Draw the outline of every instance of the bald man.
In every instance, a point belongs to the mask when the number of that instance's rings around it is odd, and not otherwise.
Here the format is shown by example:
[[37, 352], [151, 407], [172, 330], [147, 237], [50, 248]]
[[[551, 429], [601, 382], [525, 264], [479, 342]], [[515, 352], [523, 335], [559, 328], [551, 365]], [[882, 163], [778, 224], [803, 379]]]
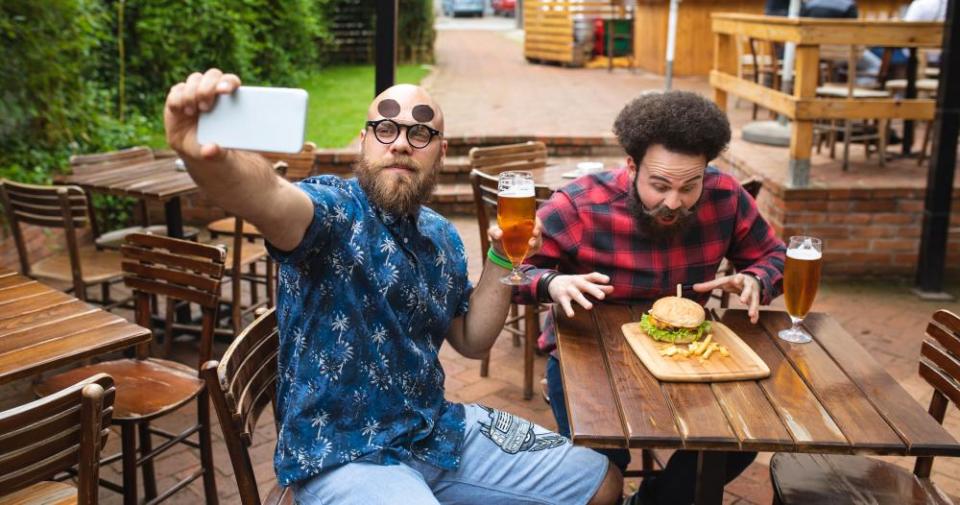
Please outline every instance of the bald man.
[[[279, 429], [274, 465], [281, 485], [294, 487], [298, 503], [376, 504], [497, 503], [613, 504], [622, 497], [621, 473], [597, 452], [574, 446], [566, 438], [510, 414], [486, 407], [453, 403], [444, 399], [444, 373], [437, 353], [444, 340], [468, 358], [484, 357], [500, 332], [510, 304], [511, 287], [498, 282], [508, 271], [488, 260], [476, 288], [468, 280], [464, 246], [453, 225], [423, 204], [430, 196], [446, 152], [442, 110], [423, 89], [409, 84], [391, 87], [373, 100], [361, 136], [361, 158], [355, 168], [356, 178], [345, 180], [329, 175], [310, 178], [294, 185], [276, 176], [266, 160], [255, 154], [196, 142], [197, 113], [213, 109], [217, 95], [232, 93], [241, 83], [237, 76], [214, 69], [194, 74], [170, 90], [164, 113], [168, 144], [178, 152], [195, 181], [213, 202], [259, 227], [281, 269], [277, 314], [280, 328], [277, 406]], [[499, 227], [488, 231], [494, 252], [503, 256]], [[539, 226], [530, 246], [539, 249]]]

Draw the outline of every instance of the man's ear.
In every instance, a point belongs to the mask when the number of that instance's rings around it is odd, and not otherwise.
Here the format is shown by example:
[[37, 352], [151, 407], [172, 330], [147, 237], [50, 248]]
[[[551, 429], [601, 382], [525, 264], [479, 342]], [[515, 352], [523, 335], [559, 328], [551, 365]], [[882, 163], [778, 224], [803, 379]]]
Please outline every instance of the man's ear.
[[358, 152], [362, 154], [364, 141], [365, 141], [366, 129], [362, 129], [361, 131], [360, 129], [360, 141], [358, 145]]
[[440, 156], [441, 158], [445, 158], [448, 146], [448, 141], [444, 139], [441, 144], [441, 151]]
[[626, 164], [631, 176], [636, 176], [638, 168], [632, 156], [627, 156], [626, 160]]

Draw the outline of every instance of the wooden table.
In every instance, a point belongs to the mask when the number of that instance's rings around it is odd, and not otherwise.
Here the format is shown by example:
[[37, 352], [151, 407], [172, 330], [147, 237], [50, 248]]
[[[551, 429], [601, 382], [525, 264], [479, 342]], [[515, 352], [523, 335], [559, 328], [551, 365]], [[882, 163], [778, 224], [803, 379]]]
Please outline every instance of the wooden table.
[[175, 159], [167, 158], [89, 174], [64, 176], [61, 183], [77, 185], [89, 191], [164, 203], [168, 235], [177, 238], [183, 238], [183, 224], [180, 197], [200, 191], [196, 184], [186, 171], [176, 169]]
[[812, 313], [803, 324], [815, 338], [813, 344], [797, 345], [780, 340], [775, 333], [791, 324], [785, 312], [763, 311], [758, 325], [751, 325], [744, 310], [728, 310], [719, 318], [755, 350], [771, 369], [770, 377], [759, 380], [718, 383], [661, 383], [648, 372], [625, 341], [620, 328], [626, 322], [637, 321], [649, 305], [602, 305], [591, 311], [578, 310], [573, 319], [556, 310], [558, 346], [572, 438], [579, 445], [612, 448], [680, 448], [698, 451], [701, 469], [697, 479], [696, 504], [722, 503], [725, 451], [763, 451], [926, 456], [960, 456], [960, 446], [830, 315]]
[[76, 298], [7, 269], [0, 268], [0, 384], [32, 375], [92, 356], [129, 347], [150, 340], [150, 331], [113, 314], [80, 301]]

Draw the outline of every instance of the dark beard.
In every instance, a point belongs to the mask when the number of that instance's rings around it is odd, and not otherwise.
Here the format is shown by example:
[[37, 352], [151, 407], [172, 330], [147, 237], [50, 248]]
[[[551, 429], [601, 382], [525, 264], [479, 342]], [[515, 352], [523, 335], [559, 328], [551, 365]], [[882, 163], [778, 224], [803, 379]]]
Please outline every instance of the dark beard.
[[[636, 178], [634, 178], [628, 202], [628, 207], [638, 226], [644, 235], [655, 241], [663, 241], [671, 239], [685, 232], [693, 222], [696, 212], [696, 206], [699, 202], [689, 209], [682, 207], [676, 210], [671, 210], [662, 204], [650, 210], [646, 209], [639, 196], [636, 186]], [[676, 216], [676, 220], [671, 225], [661, 225], [657, 218], [666, 218]]]
[[[441, 161], [438, 159], [434, 166], [425, 170], [420, 163], [410, 157], [398, 157], [389, 162], [368, 160], [365, 156], [361, 156], [354, 168], [358, 181], [371, 203], [388, 213], [397, 216], [413, 215], [431, 196], [436, 184]], [[381, 173], [388, 166], [398, 166], [408, 168], [413, 171], [408, 175], [391, 176]]]

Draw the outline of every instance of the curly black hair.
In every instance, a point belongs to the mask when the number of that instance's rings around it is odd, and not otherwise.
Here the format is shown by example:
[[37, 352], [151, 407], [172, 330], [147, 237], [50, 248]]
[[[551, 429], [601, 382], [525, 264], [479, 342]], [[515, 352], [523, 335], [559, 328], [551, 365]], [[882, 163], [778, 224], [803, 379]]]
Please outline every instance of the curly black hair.
[[648, 148], [652, 145], [662, 145], [670, 151], [690, 155], [703, 155], [708, 162], [716, 158], [727, 146], [731, 137], [730, 125], [726, 116], [714, 103], [695, 93], [682, 91], [646, 93], [628, 103], [620, 112], [615, 121], [613, 130], [621, 145], [636, 164], [640, 164]]

